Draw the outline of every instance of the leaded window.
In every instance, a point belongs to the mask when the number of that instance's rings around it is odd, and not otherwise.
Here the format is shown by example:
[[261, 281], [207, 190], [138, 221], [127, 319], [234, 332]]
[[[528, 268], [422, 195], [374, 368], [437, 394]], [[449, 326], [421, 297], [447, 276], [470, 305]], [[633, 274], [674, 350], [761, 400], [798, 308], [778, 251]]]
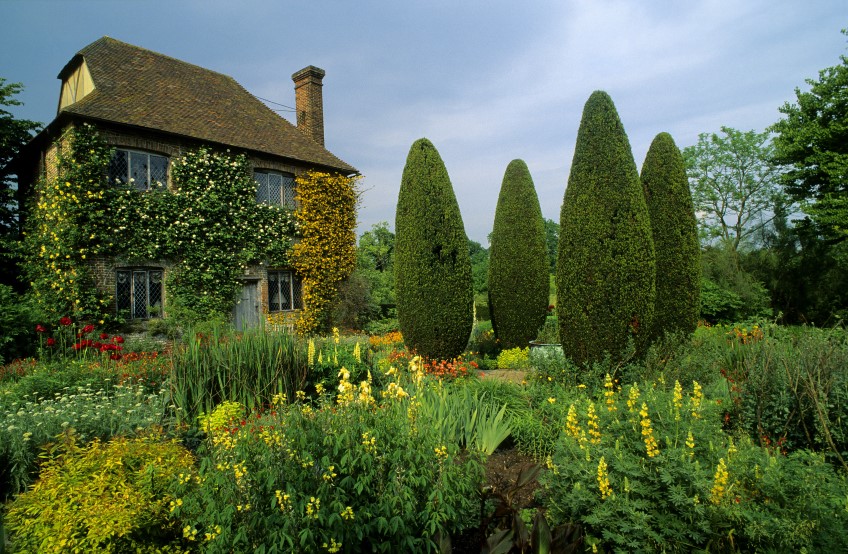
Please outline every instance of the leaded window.
[[130, 319], [145, 319], [162, 316], [163, 282], [163, 269], [118, 269], [116, 277], [116, 300], [118, 313]]
[[254, 177], [257, 183], [257, 189], [256, 194], [257, 202], [261, 203], [289, 208], [295, 208], [295, 178], [292, 174], [268, 171], [262, 170], [254, 171]]
[[302, 298], [302, 283], [301, 278], [292, 271], [288, 270], [284, 271], [268, 271], [268, 308], [269, 312], [274, 312], [298, 309], [302, 309], [303, 305]]
[[140, 151], [121, 149], [116, 149], [109, 166], [109, 175], [110, 183], [133, 188], [140, 191], [162, 188], [167, 187], [168, 169], [168, 157]]

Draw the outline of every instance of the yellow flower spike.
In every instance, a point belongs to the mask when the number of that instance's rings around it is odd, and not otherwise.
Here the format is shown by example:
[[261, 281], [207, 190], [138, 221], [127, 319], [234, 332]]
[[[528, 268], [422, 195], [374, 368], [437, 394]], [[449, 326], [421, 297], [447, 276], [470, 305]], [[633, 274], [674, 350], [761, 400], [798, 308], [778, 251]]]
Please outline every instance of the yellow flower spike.
[[721, 501], [726, 491], [726, 486], [729, 479], [729, 474], [723, 457], [721, 458], [717, 466], [714, 476], [713, 485], [710, 492], [710, 501], [714, 504], [719, 504]]
[[597, 473], [597, 480], [602, 500], [608, 498], [612, 493], [608, 473], [608, 468], [605, 461], [605, 457], [601, 457], [598, 464]]
[[642, 418], [640, 422], [642, 436], [643, 436], [646, 448], [646, 453], [649, 458], [653, 458], [659, 454], [658, 444], [654, 436], [651, 421], [648, 415], [648, 409], [647, 404], [643, 402], [642, 407], [639, 414]]
[[587, 412], [587, 423], [588, 433], [590, 437], [590, 443], [594, 445], [599, 445], [601, 441], [601, 435], [599, 427], [599, 419], [595, 411], [594, 403], [590, 403]]
[[571, 404], [568, 410], [566, 420], [566, 433], [570, 436], [577, 439], [580, 435], [580, 429], [575, 406]]
[[614, 385], [611, 376], [607, 373], [605, 377], [604, 386], [605, 390], [604, 394], [605, 398], [605, 402], [607, 407], [608, 412], [612, 412], [617, 411], [617, 407], [615, 403], [615, 394]]
[[688, 432], [687, 438], [685, 444], [690, 451], [689, 454], [690, 458], [694, 456], [694, 452], [695, 444], [693, 435], [691, 429]]
[[681, 418], [680, 411], [683, 406], [683, 402], [682, 387], [679, 382], [680, 381], [675, 380], [673, 392], [673, 399], [672, 399], [675, 415], [675, 420], [679, 421]]

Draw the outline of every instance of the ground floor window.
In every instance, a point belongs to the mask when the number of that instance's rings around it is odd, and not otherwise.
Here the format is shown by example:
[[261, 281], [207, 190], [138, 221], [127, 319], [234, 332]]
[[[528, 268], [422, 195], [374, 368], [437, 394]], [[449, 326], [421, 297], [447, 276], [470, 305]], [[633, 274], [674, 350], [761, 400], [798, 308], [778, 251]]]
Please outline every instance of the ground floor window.
[[280, 271], [268, 271], [268, 308], [269, 312], [273, 312], [297, 309], [302, 309], [302, 282], [300, 277], [290, 270], [284, 270]]
[[163, 280], [163, 269], [118, 269], [116, 277], [116, 301], [118, 313], [124, 315], [130, 319], [145, 319], [162, 316]]

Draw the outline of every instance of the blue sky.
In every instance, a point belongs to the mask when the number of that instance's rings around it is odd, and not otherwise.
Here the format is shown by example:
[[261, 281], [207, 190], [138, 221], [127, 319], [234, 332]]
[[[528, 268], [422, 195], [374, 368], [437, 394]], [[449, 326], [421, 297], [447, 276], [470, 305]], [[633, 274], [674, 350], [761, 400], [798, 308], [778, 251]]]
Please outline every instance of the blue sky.
[[310, 63], [327, 70], [324, 86], [326, 147], [364, 174], [359, 232], [383, 220], [392, 226], [403, 166], [411, 143], [425, 136], [438, 148], [451, 177], [469, 237], [486, 246], [503, 173], [511, 159], [522, 158], [530, 167], [545, 217], [558, 220], [583, 105], [593, 90], [606, 90], [615, 101], [639, 168], [655, 134], [669, 131], [681, 149], [696, 142], [699, 132], [717, 132], [721, 126], [762, 130], [779, 118], [778, 106], [794, 99], [794, 90], [848, 53], [842, 28], [848, 27], [848, 3], [843, 0], [769, 0], [613, 1], [607, 0], [497, 1], [413, 1], [147, 0], [0, 0], [0, 18], [4, 23], [0, 41], [0, 76], [26, 86], [14, 115], [48, 123], [55, 115], [59, 89], [58, 72], [80, 48], [105, 35], [230, 75], [255, 95], [291, 106], [295, 103], [291, 74]]

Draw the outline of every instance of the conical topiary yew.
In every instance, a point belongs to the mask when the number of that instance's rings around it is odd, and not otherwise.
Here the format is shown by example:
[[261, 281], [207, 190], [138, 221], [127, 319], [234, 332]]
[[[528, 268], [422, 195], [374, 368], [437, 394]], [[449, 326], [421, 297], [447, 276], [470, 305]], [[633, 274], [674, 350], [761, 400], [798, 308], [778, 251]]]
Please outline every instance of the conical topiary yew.
[[665, 332], [679, 332], [690, 333], [695, 330], [700, 312], [700, 249], [697, 224], [683, 158], [672, 137], [667, 133], [660, 133], [653, 140], [642, 168], [641, 181], [650, 217], [652, 232], [656, 253], [656, 297], [652, 332], [653, 338], [661, 338]]
[[655, 295], [655, 255], [648, 212], [630, 145], [611, 98], [605, 92], [597, 91], [586, 102], [578, 132], [571, 170], [562, 208], [557, 273], [557, 310], [560, 326], [560, 336], [565, 354], [581, 365], [601, 360], [609, 353], [613, 361], [620, 360], [632, 338], [638, 348], [646, 346], [652, 318]]
[[529, 341], [534, 339], [546, 316], [549, 292], [549, 265], [547, 256], [544, 221], [535, 188], [527, 164], [521, 160], [513, 160], [507, 167], [499, 194], [491, 240], [488, 279], [489, 306], [493, 328], [502, 348], [526, 347]]
[[413, 144], [408, 155], [402, 178], [397, 207], [395, 230], [395, 289], [399, 323], [406, 345], [419, 354], [432, 359], [453, 359], [465, 349], [473, 324], [473, 294], [471, 268], [468, 244], [461, 215], [447, 171], [435, 147], [427, 139], [421, 138]]

